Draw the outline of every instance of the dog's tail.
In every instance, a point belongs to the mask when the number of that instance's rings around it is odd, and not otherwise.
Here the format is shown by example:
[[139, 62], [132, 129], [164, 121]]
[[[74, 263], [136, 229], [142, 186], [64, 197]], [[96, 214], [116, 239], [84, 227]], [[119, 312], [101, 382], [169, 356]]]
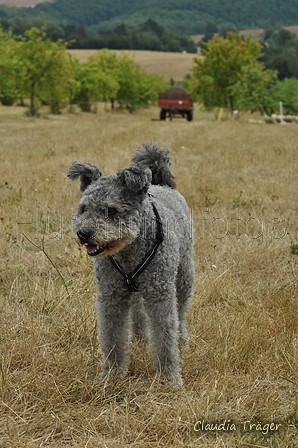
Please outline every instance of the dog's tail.
[[155, 185], [168, 186], [173, 189], [176, 189], [176, 184], [173, 176], [171, 172], [171, 168], [173, 164], [172, 160], [170, 156], [169, 150], [165, 148], [160, 148], [156, 143], [152, 142], [146, 142], [141, 145], [137, 150], [133, 157], [132, 161], [137, 164], [150, 169], [152, 173], [152, 184]]

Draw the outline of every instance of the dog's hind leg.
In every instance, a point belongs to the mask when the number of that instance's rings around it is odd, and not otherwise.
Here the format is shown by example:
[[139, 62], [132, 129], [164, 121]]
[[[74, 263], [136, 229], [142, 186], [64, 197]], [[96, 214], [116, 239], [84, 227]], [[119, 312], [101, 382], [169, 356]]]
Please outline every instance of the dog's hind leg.
[[194, 263], [191, 255], [183, 259], [179, 267], [176, 280], [177, 294], [177, 302], [178, 308], [179, 322], [180, 344], [187, 344], [189, 338], [188, 334], [187, 325], [187, 316], [191, 301], [193, 290], [194, 280], [195, 278]]
[[104, 296], [100, 294], [97, 295], [96, 305], [99, 325], [99, 341], [102, 354], [103, 368], [103, 376], [107, 376], [118, 371], [123, 376], [126, 372], [128, 364], [129, 356], [129, 298], [128, 294], [125, 296], [119, 294], [115, 293]]

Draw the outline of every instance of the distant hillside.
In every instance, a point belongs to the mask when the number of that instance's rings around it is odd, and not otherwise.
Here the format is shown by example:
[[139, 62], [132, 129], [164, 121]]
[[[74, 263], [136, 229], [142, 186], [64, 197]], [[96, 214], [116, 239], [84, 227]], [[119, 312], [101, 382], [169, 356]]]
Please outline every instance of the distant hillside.
[[0, 21], [5, 20], [19, 16], [31, 18], [38, 17], [63, 24], [73, 24], [82, 26], [94, 32], [105, 29], [114, 29], [116, 25], [123, 23], [127, 25], [136, 27], [141, 25], [149, 18], [154, 19], [168, 31], [173, 31], [183, 34], [199, 34], [204, 32], [206, 24], [213, 23], [220, 27], [233, 27], [237, 29], [262, 28], [268, 21], [280, 25], [296, 25], [298, 21], [298, 0], [245, 0], [208, 0], [167, 0], [161, 1], [155, 0], [55, 0], [53, 3], [39, 3], [33, 8], [20, 8], [4, 6], [0, 6]]

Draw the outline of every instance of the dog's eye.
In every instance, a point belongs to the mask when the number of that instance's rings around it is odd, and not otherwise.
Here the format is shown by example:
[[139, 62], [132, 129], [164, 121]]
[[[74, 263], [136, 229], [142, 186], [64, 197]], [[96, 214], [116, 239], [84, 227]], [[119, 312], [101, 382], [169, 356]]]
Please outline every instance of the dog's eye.
[[86, 212], [88, 209], [86, 205], [82, 205], [80, 209], [80, 210], [82, 214]]
[[108, 217], [110, 216], [114, 216], [118, 211], [117, 209], [112, 207], [108, 207], [106, 210], [106, 212]]

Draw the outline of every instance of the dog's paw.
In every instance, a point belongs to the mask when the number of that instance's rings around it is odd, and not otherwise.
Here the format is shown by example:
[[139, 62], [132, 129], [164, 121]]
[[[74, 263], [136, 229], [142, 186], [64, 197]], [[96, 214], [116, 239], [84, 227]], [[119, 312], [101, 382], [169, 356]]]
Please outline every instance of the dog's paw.
[[181, 375], [180, 373], [168, 372], [159, 375], [158, 379], [160, 384], [169, 384], [177, 388], [181, 387], [183, 384], [183, 380]]

